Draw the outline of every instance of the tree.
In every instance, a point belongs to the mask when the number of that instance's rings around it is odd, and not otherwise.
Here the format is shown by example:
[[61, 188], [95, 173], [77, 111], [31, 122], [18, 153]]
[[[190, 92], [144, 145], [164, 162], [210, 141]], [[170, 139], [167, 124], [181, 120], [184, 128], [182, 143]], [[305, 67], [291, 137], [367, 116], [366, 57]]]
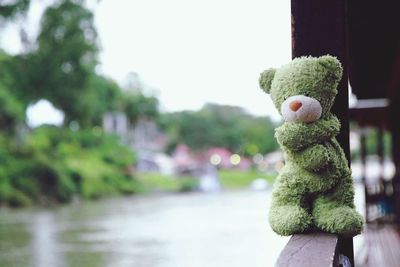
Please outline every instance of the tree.
[[102, 76], [92, 73], [89, 78], [87, 86], [82, 96], [79, 100], [79, 109], [80, 115], [78, 120], [82, 126], [101, 125], [103, 116], [105, 112], [110, 111], [121, 110], [123, 100], [122, 91], [118, 84], [112, 80]]
[[239, 107], [211, 104], [207, 104], [199, 111], [187, 111], [164, 114], [158, 120], [159, 126], [166, 132], [170, 139], [171, 144], [169, 150], [173, 149], [172, 145], [179, 143], [184, 143], [194, 150], [203, 150], [215, 146], [227, 148], [233, 152], [240, 153], [250, 156], [260, 153], [267, 153], [277, 149], [277, 144], [274, 138], [274, 132], [275, 124], [267, 117], [255, 117], [246, 113], [243, 109]]
[[13, 132], [17, 123], [23, 121], [24, 116], [23, 109], [22, 105], [9, 90], [5, 89], [0, 83], [0, 129], [9, 132]]
[[16, 0], [11, 3], [5, 2], [7, 3], [1, 3], [0, 1], [0, 18], [5, 19], [9, 19], [13, 18], [16, 14], [23, 13], [28, 9], [30, 2], [30, 0]]
[[12, 56], [10, 56], [1, 51], [0, 52], [0, 69], [2, 70], [0, 73], [0, 129], [8, 132], [13, 131], [17, 123], [23, 121], [24, 115], [24, 109], [23, 105], [16, 96], [13, 92], [14, 82], [14, 78], [10, 68], [8, 68], [8, 65], [12, 59]]
[[152, 119], [156, 119], [158, 115], [158, 99], [154, 97], [149, 97], [140, 92], [136, 93], [129, 92], [125, 92], [123, 96], [123, 110], [126, 114], [131, 124], [135, 124], [140, 118]]
[[[12, 65], [15, 58], [9, 55], [0, 49], [0, 70], [1, 68], [0, 77], [0, 130], [13, 133], [18, 122], [22, 122], [24, 118], [24, 105], [18, 98], [16, 92], [15, 74], [13, 71]], [[10, 22], [16, 15], [25, 13], [29, 6], [31, 0], [16, 0], [11, 2], [0, 2], [0, 23]]]
[[31, 55], [25, 56], [21, 61], [27, 63], [29, 73], [21, 72], [23, 74], [28, 74], [29, 80], [29, 84], [24, 84], [24, 90], [29, 92], [32, 100], [46, 98], [65, 113], [65, 122], [68, 123], [73, 120], [79, 120], [84, 103], [82, 103], [82, 97], [88, 88], [88, 82], [91, 75], [97, 62], [97, 34], [93, 22], [93, 15], [91, 11], [84, 7], [83, 1], [62, 0], [57, 4], [48, 8], [43, 15], [41, 23], [41, 30], [37, 39], [38, 49]]

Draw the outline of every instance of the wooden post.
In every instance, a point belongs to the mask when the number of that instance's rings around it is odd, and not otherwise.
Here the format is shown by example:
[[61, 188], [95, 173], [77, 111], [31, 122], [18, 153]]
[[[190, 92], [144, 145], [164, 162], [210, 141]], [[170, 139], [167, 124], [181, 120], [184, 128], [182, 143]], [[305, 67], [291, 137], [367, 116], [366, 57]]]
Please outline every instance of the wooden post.
[[368, 191], [368, 187], [366, 181], [366, 173], [367, 175], [366, 166], [366, 158], [367, 154], [366, 147], [366, 131], [367, 130], [363, 129], [360, 134], [360, 146], [361, 168], [361, 173], [362, 181], [364, 186], [365, 204], [365, 216], [367, 224], [369, 221], [369, 201], [370, 203], [368, 196], [369, 196]]
[[388, 115], [389, 119], [389, 125], [392, 136], [392, 157], [395, 167], [395, 174], [393, 178], [394, 200], [394, 209], [396, 217], [395, 219], [398, 228], [400, 229], [400, 148], [400, 125], [399, 121], [400, 113], [400, 76], [398, 75], [400, 71], [400, 48], [398, 48], [392, 71], [391, 79], [388, 90], [390, 102]]
[[[350, 162], [349, 137], [348, 95], [347, 50], [347, 29], [346, 16], [347, 9], [346, 0], [328, 0], [324, 1], [318, 0], [291, 0], [292, 30], [292, 57], [309, 56], [319, 56], [329, 54], [336, 57], [341, 61], [344, 70], [343, 77], [338, 86], [338, 94], [334, 105], [332, 109], [333, 113], [338, 117], [341, 122], [341, 131], [337, 138], [342, 147], [349, 162]], [[353, 239], [351, 238], [340, 240], [342, 252], [341, 253], [348, 257], [354, 267]]]
[[396, 217], [395, 216], [395, 221], [397, 225], [398, 229], [400, 229], [400, 148], [399, 150], [400, 144], [400, 125], [398, 122], [400, 115], [399, 104], [400, 106], [400, 100], [396, 103], [392, 103], [390, 109], [391, 111], [390, 116], [392, 136], [392, 151], [393, 161], [395, 165], [395, 174], [393, 178], [394, 200], [394, 209]]
[[291, 0], [292, 24], [292, 57], [309, 56], [319, 56], [329, 54], [337, 57], [343, 65], [344, 70], [342, 79], [338, 87], [338, 94], [334, 105], [332, 111], [340, 120], [342, 124], [341, 132], [338, 137], [338, 140], [344, 150], [349, 160], [349, 127], [348, 104], [348, 87], [346, 29], [346, 0], [328, 0], [324, 1], [318, 0]]

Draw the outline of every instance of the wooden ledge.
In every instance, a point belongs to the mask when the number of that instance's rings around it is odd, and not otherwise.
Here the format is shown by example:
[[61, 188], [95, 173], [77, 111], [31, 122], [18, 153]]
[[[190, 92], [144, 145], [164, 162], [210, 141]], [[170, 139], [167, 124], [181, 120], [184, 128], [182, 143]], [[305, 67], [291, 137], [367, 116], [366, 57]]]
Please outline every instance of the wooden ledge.
[[[351, 263], [353, 263], [352, 252], [352, 239], [341, 239], [336, 235], [325, 233], [311, 233], [307, 234], [299, 234], [293, 235], [281, 253], [276, 264], [277, 267], [297, 267], [322, 266], [320, 267], [329, 266], [338, 266], [340, 254], [346, 255]], [[347, 249], [351, 248], [351, 251], [344, 251]]]

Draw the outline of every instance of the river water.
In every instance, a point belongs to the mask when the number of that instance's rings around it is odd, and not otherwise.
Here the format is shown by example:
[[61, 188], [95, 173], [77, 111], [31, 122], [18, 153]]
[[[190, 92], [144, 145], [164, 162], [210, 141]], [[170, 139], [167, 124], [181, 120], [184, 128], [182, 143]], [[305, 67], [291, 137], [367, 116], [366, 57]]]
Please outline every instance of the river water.
[[[198, 267], [259, 267], [273, 266], [280, 252], [290, 238], [277, 236], [268, 226], [267, 213], [271, 198], [271, 191], [235, 191], [215, 194], [190, 193], [186, 194], [121, 197], [88, 202], [80, 202], [48, 209], [41, 208], [12, 210], [8, 209], [0, 209], [0, 267]], [[356, 204], [359, 211], [363, 210], [362, 186], [356, 185]], [[362, 241], [362, 236], [358, 236], [354, 241], [356, 253]]]
[[267, 212], [270, 201], [270, 191], [255, 192], [251, 191], [237, 191], [215, 194], [204, 194], [198, 193], [167, 195], [122, 197], [89, 202], [76, 203], [49, 209], [0, 210], [0, 267], [11, 267], [115, 267], [225, 267], [244, 267], [273, 266], [280, 252], [288, 240], [273, 233], [267, 224]]

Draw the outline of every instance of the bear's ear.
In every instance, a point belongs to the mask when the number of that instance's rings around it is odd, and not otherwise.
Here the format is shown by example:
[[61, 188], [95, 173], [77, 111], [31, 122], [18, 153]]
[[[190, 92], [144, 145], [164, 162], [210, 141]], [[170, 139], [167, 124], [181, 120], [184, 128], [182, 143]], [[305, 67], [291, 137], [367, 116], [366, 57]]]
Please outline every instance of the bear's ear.
[[259, 84], [262, 90], [269, 94], [270, 92], [272, 81], [275, 75], [276, 69], [272, 68], [270, 68], [261, 73], [259, 80]]
[[325, 55], [318, 58], [318, 62], [323, 66], [329, 70], [333, 75], [336, 79], [338, 81], [341, 79], [343, 70], [342, 67], [342, 65], [339, 60], [335, 57], [329, 55]]

